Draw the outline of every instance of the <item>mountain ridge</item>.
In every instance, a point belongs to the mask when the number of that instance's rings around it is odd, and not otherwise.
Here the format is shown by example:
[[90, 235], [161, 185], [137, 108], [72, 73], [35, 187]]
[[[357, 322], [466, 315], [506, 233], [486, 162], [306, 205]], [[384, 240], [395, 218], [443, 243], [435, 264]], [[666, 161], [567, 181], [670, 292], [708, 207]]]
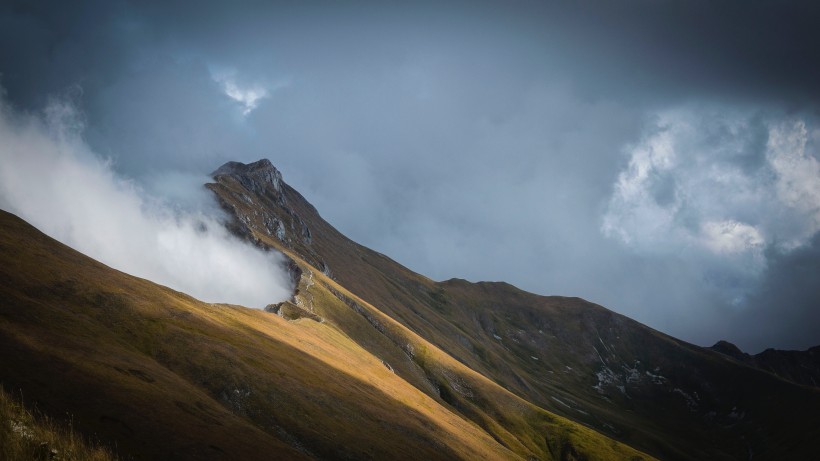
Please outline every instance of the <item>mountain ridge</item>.
[[[653, 459], [587, 428], [533, 406], [462, 365], [322, 274], [315, 274], [315, 284], [305, 287], [309, 274], [301, 278], [302, 297], [310, 295], [324, 320], [301, 318], [289, 320], [261, 310], [221, 304], [204, 304], [189, 296], [112, 269], [54, 241], [10, 213], [0, 212], [0, 288], [4, 301], [0, 306], [0, 383], [15, 394], [21, 393], [51, 415], [71, 413], [75, 428], [116, 449], [122, 456], [137, 459], [556, 459]], [[421, 374], [408, 380], [398, 374], [404, 369]], [[442, 400], [438, 388], [456, 389]], [[382, 327], [375, 335], [373, 323]], [[362, 310], [353, 310], [344, 300]]]
[[292, 299], [260, 310], [231, 305], [202, 303], [189, 296], [109, 268], [53, 240], [7, 212], [0, 213], [0, 358], [0, 384], [12, 390], [20, 389], [52, 414], [73, 413], [79, 429], [123, 450], [136, 459], [267, 459], [273, 454], [282, 459], [635, 459], [807, 459], [815, 454], [812, 440], [820, 436], [820, 392], [727, 355], [728, 345], [717, 351], [683, 342], [581, 298], [534, 295], [505, 282], [434, 281], [346, 237], [323, 219], [304, 197], [285, 182], [273, 163], [265, 159], [249, 164], [230, 162], [215, 170], [208, 187], [227, 214], [226, 226], [236, 235], [264, 249], [281, 251], [294, 284]]
[[315, 321], [288, 321], [260, 310], [202, 303], [186, 295], [113, 270], [55, 242], [6, 212], [0, 213], [0, 247], [4, 262], [0, 271], [5, 302], [0, 307], [0, 351], [6, 365], [0, 372], [3, 386], [20, 390], [54, 415], [71, 411], [77, 428], [114, 445], [136, 459], [268, 459], [272, 454], [281, 459], [387, 459], [471, 459], [480, 456], [495, 459], [522, 459], [508, 449], [407, 384], [336, 328]]
[[768, 372], [783, 379], [799, 384], [814, 387], [820, 386], [820, 346], [815, 346], [803, 351], [799, 350], [783, 350], [768, 348], [757, 354], [752, 355], [744, 352], [734, 344], [724, 340], [720, 340], [714, 345], [710, 349], [743, 363]]
[[[277, 192], [256, 183], [253, 195], [254, 207], [246, 207], [236, 199], [251, 191], [217, 173], [209, 187], [242, 229], [241, 233], [257, 243], [316, 260], [338, 282], [420, 335], [428, 339], [461, 362], [532, 402], [652, 453], [672, 459], [692, 459], [692, 439], [714, 439], [700, 457], [719, 458], [729, 452], [739, 457], [763, 447], [752, 447], [738, 422], [734, 385], [715, 386], [725, 380], [722, 359], [711, 350], [677, 340], [580, 298], [530, 295], [505, 282], [433, 281], [409, 270], [385, 256], [352, 242], [323, 220], [313, 206], [305, 207], [308, 213], [296, 213], [297, 221], [311, 230], [312, 241], [283, 240], [264, 226], [256, 214], [284, 217], [301, 205], [302, 195], [291, 201], [293, 209], [282, 214], [275, 206], [260, 212], [258, 208], [277, 201]], [[653, 344], [649, 349], [631, 345], [621, 348], [614, 347], [620, 336], [611, 326], [618, 326], [636, 343]], [[689, 441], [668, 444], [680, 436], [679, 418], [688, 419], [693, 427]], [[692, 362], [691, 373], [677, 373], [673, 382], [658, 371]], [[632, 393], [641, 393], [649, 401], [658, 401], [649, 408], [636, 408]], [[765, 386], [783, 386], [766, 374], [757, 376], [754, 371], [749, 380], [765, 382]], [[533, 355], [539, 347], [560, 351], [560, 359]], [[545, 309], [557, 318], [538, 328], [526, 328], [545, 315]], [[625, 405], [644, 415], [636, 424], [635, 418], [619, 416]], [[655, 426], [668, 419], [657, 433], [646, 433], [642, 428]], [[527, 361], [549, 366], [550, 370], [539, 370]], [[564, 369], [580, 363], [585, 365], [583, 371]], [[565, 343], [543, 337], [546, 330]], [[575, 335], [566, 335], [567, 325], [575, 325]], [[285, 182], [282, 194], [286, 196], [291, 189]], [[500, 312], [509, 317], [518, 312], [517, 318], [501, 319]], [[670, 356], [652, 352], [656, 348]], [[700, 424], [703, 418], [711, 420], [705, 425]], [[715, 440], [715, 430], [723, 435]], [[576, 347], [563, 347], [574, 342]], [[485, 302], [494, 297], [494, 304]], [[760, 412], [772, 411], [761, 407]]]

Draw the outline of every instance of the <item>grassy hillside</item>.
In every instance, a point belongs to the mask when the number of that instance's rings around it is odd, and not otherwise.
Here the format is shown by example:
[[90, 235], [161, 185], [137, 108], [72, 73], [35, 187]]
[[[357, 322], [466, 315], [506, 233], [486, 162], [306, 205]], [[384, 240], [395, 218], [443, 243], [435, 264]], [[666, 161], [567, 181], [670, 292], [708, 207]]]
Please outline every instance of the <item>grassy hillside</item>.
[[788, 453], [797, 458], [814, 456], [813, 438], [820, 434], [820, 393], [815, 389], [797, 386], [758, 369], [727, 361], [711, 351], [681, 342], [581, 299], [536, 296], [502, 283], [470, 283], [453, 279], [440, 285], [450, 307], [445, 316], [471, 333], [470, 338], [481, 338], [467, 354], [490, 376], [513, 376], [510, 387], [533, 402], [553, 401], [551, 408], [564, 407], [561, 412], [619, 438], [667, 459], [744, 459], [751, 453], [762, 459], [777, 459]]
[[[0, 382], [12, 389], [20, 389], [48, 415], [74, 414], [74, 427], [83, 434], [97, 434], [104, 444], [117, 447], [123, 456], [146, 459], [571, 459], [585, 456], [589, 459], [648, 459], [639, 452], [528, 403], [467, 368], [323, 275], [317, 273], [309, 288], [303, 278], [302, 294], [323, 319], [300, 318], [291, 321], [267, 312], [237, 306], [204, 304], [186, 295], [113, 270], [54, 241], [12, 215], [0, 214], [0, 358]], [[351, 302], [363, 305], [371, 319], [351, 307]], [[383, 326], [383, 332], [373, 328], [373, 318]]]
[[[328, 224], [300, 194], [288, 186], [266, 160], [249, 165], [236, 164], [217, 172], [211, 188], [223, 204], [236, 218], [232, 225], [237, 233], [254, 242], [282, 250], [302, 266], [302, 294], [295, 300], [310, 308], [311, 289], [320, 278], [327, 287], [335, 283], [350, 291], [344, 298], [366, 322], [337, 318], [333, 312], [321, 312], [372, 353], [385, 353], [390, 350], [384, 340], [373, 340], [367, 329], [385, 330], [380, 315], [384, 315], [462, 365], [536, 406], [564, 416], [664, 459], [735, 459], [753, 456], [776, 459], [788, 454], [797, 458], [814, 455], [813, 439], [820, 428], [820, 394], [719, 356], [714, 352], [676, 340], [601, 307], [576, 298], [535, 296], [504, 283], [434, 282], [407, 269], [383, 255], [352, 242]], [[416, 358], [410, 363], [401, 362], [401, 352], [393, 350], [391, 360], [400, 360], [396, 372], [422, 391], [435, 398], [458, 400], [458, 385], [428, 385], [439, 382]], [[450, 404], [465, 417], [481, 425], [482, 414], [456, 402]], [[401, 349], [402, 338], [392, 341]]]
[[269, 161], [250, 165], [227, 164], [209, 186], [235, 219], [229, 224], [236, 233], [261, 246], [279, 249], [290, 258], [289, 269], [298, 285], [292, 300], [263, 311], [230, 305], [202, 303], [186, 295], [106, 267], [49, 238], [9, 213], [0, 212], [0, 384], [20, 390], [47, 415], [73, 415], [73, 428], [134, 459], [652, 459], [812, 459], [820, 429], [820, 390], [791, 382], [713, 351], [681, 342], [579, 298], [536, 296], [504, 283], [435, 282], [347, 239], [322, 219], [308, 202], [284, 182]]

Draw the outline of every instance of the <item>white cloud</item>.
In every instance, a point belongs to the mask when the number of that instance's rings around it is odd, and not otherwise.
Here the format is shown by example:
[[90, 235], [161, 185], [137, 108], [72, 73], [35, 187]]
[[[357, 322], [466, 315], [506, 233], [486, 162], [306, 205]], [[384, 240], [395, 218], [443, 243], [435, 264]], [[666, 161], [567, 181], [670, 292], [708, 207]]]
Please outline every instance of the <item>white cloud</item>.
[[255, 87], [241, 88], [234, 82], [230, 80], [224, 80], [220, 82], [223, 86], [226, 95], [243, 105], [243, 115], [247, 115], [254, 110], [257, 106], [258, 101], [268, 96], [268, 93], [266, 89], [261, 87]]
[[[683, 108], [660, 113], [656, 123], [642, 141], [628, 148], [629, 164], [619, 175], [602, 221], [602, 232], [640, 251], [656, 252], [679, 251], [683, 248], [697, 248], [721, 255], [760, 253], [766, 244], [776, 244], [786, 248], [792, 248], [805, 244], [820, 228], [820, 163], [807, 150], [808, 131], [805, 122], [800, 120], [788, 123], [777, 120], [758, 125], [753, 114], [739, 114], [716, 109]], [[753, 142], [761, 135], [769, 139], [766, 144]]]
[[759, 253], [762, 249], [764, 242], [764, 238], [760, 232], [756, 227], [740, 222], [732, 220], [725, 220], [721, 221], [708, 221], [702, 224], [701, 229], [701, 241], [703, 245], [715, 253], [726, 254], [736, 254], [751, 251]]
[[652, 196], [651, 187], [657, 177], [673, 169], [675, 164], [674, 133], [663, 130], [634, 148], [628, 167], [618, 177], [610, 208], [617, 209], [619, 213], [606, 213], [603, 222], [603, 230], [606, 235], [615, 236], [628, 244], [653, 241], [671, 231], [673, 227], [678, 204], [661, 204]]
[[767, 266], [766, 247], [773, 246], [782, 251], [790, 251], [808, 244], [820, 228], [820, 165], [812, 150], [817, 145], [807, 124], [809, 119], [786, 120], [780, 115], [746, 113], [713, 107], [685, 107], [660, 113], [640, 142], [626, 148], [629, 162], [619, 174], [602, 218], [601, 232], [640, 254], [681, 258], [699, 269], [704, 280], [713, 285], [737, 306], [753, 288]]
[[794, 209], [806, 217], [807, 221], [803, 227], [784, 244], [791, 247], [799, 246], [820, 229], [820, 162], [806, 151], [808, 133], [804, 121], [797, 121], [792, 123], [784, 123], [771, 127], [769, 134], [767, 159], [777, 177], [776, 188], [776, 194], [782, 204]]
[[256, 109], [261, 100], [269, 97], [271, 92], [287, 85], [284, 83], [279, 83], [270, 88], [258, 83], [248, 84], [239, 82], [238, 73], [235, 69], [229, 68], [219, 68], [211, 66], [211, 78], [221, 86], [224, 94], [236, 102], [239, 103], [242, 109], [242, 114], [246, 116]]
[[177, 289], [209, 302], [229, 302], [258, 308], [290, 297], [290, 282], [277, 254], [263, 252], [234, 238], [213, 218], [194, 212], [175, 211], [157, 199], [148, 196], [132, 182], [119, 177], [82, 142], [79, 134], [76, 113], [69, 104], [53, 103], [47, 111], [47, 121], [15, 114], [0, 100], [0, 207], [18, 215], [47, 234], [104, 263], [121, 270]]

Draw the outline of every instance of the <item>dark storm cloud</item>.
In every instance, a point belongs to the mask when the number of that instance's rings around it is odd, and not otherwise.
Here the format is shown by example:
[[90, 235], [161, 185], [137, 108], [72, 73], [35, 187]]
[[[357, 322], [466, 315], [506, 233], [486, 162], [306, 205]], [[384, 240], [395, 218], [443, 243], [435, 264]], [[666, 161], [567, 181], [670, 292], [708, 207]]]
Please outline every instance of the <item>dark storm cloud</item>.
[[[22, 110], [39, 110], [51, 96], [75, 92], [88, 123], [84, 136], [96, 153], [113, 158], [115, 169], [163, 193], [181, 194], [178, 179], [209, 172], [224, 161], [269, 157], [333, 224], [354, 238], [432, 277], [507, 280], [534, 292], [584, 296], [670, 333], [707, 345], [720, 338], [738, 341], [743, 348], [802, 347], [813, 341], [791, 322], [771, 335], [759, 326], [761, 314], [738, 316], [737, 311], [772, 312], [761, 293], [775, 290], [774, 280], [790, 280], [790, 259], [762, 251], [784, 235], [798, 243], [794, 254], [808, 246], [814, 213], [809, 208], [763, 201], [778, 194], [776, 175], [783, 173], [768, 157], [771, 130], [781, 121], [806, 121], [806, 151], [792, 156], [810, 167], [817, 156], [817, 112], [820, 99], [820, 7], [816, 2], [519, 2], [512, 5], [499, 2], [359, 2], [331, 3], [102, 2], [16, 2], [0, 7], [0, 70], [9, 101]], [[647, 178], [628, 174], [632, 165], [641, 165], [640, 147], [657, 145], [672, 135], [676, 164], [652, 164]], [[804, 302], [777, 307], [815, 324], [810, 287], [799, 284], [795, 296]], [[800, 203], [812, 201], [815, 184], [810, 177], [792, 192]], [[622, 176], [633, 182], [637, 195], [617, 194]], [[614, 226], [609, 236], [601, 229], [606, 217]], [[634, 243], [624, 244], [617, 236], [630, 235]]]
[[519, 2], [512, 6], [491, 2], [439, 2], [404, 4], [388, 2], [348, 2], [341, 4], [246, 2], [241, 5], [225, 2], [13, 2], [4, 8], [3, 42], [16, 44], [3, 50], [4, 84], [19, 98], [36, 98], [44, 90], [58, 90], [61, 83], [105, 84], [107, 79], [157, 52], [204, 54], [210, 57], [233, 61], [253, 70], [269, 73], [271, 64], [281, 60], [285, 69], [312, 70], [362, 65], [387, 67], [415, 51], [432, 50], [473, 53], [490, 68], [516, 61], [523, 68], [506, 75], [526, 81], [563, 73], [585, 89], [585, 94], [641, 96], [667, 92], [689, 95], [693, 89], [790, 98], [792, 102], [817, 99], [820, 76], [820, 45], [820, 6], [815, 2], [732, 1], [660, 2]]
[[[735, 97], [787, 98], [795, 104], [808, 97], [815, 103], [820, 91], [816, 83], [820, 74], [820, 35], [816, 26], [820, 17], [820, 4], [808, 1], [708, 1], [674, 2], [629, 1], [625, 2], [594, 2], [579, 6], [571, 1], [560, 8], [569, 18], [567, 27], [579, 32], [581, 47], [584, 53], [604, 61], [603, 66], [617, 74], [617, 80], [634, 80], [645, 91], [664, 91], [663, 86], [681, 96], [692, 95], [693, 91], [708, 91], [713, 98], [722, 93]], [[591, 87], [601, 86], [596, 76], [589, 82]]]
[[750, 298], [750, 308], [746, 311], [738, 314], [738, 321], [730, 327], [736, 329], [733, 333], [739, 341], [754, 344], [777, 344], [785, 337], [791, 338], [791, 347], [803, 349], [817, 344], [817, 328], [820, 322], [820, 286], [817, 282], [820, 271], [820, 234], [816, 234], [808, 246], [786, 253], [772, 251], [769, 260], [769, 267], [762, 282]]

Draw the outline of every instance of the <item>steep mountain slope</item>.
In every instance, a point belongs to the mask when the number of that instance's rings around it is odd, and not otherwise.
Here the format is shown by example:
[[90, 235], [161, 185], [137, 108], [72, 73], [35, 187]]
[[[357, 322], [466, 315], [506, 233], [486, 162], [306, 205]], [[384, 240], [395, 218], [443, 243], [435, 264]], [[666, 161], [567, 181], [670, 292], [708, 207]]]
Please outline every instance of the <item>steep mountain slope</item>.
[[[294, 260], [294, 276], [300, 280], [300, 293], [293, 299], [300, 311], [328, 318], [373, 354], [387, 354], [396, 373], [433, 398], [442, 400], [464, 416], [482, 426], [509, 447], [512, 439], [496, 432], [486, 418], [494, 413], [475, 408], [470, 389], [463, 386], [465, 371], [438, 372], [426, 366], [404, 342], [383, 325], [386, 317], [431, 343], [462, 364], [534, 404], [577, 421], [664, 459], [765, 459], [814, 457], [814, 440], [820, 433], [820, 393], [815, 389], [801, 387], [708, 350], [676, 340], [601, 307], [576, 298], [534, 296], [505, 283], [470, 283], [459, 279], [438, 283], [412, 272], [382, 255], [352, 242], [330, 226], [302, 196], [287, 184], [268, 160], [246, 165], [232, 161], [213, 173], [215, 183], [207, 185], [234, 218], [233, 230], [262, 246], [278, 248]], [[312, 288], [318, 286], [344, 301], [365, 320], [343, 319], [312, 300]], [[367, 329], [377, 329], [388, 340], [374, 339]], [[336, 284], [351, 291], [341, 297]]]
[[[110, 445], [127, 458], [148, 459], [650, 459], [639, 452], [524, 401], [461, 364], [320, 273], [300, 278], [300, 303], [322, 315], [288, 315], [292, 320], [259, 310], [202, 303], [186, 295], [108, 268], [45, 236], [15, 216], [0, 211], [0, 359], [0, 383], [52, 415], [71, 414], [75, 428]], [[287, 304], [278, 306], [279, 312], [308, 313], [301, 306]]]

